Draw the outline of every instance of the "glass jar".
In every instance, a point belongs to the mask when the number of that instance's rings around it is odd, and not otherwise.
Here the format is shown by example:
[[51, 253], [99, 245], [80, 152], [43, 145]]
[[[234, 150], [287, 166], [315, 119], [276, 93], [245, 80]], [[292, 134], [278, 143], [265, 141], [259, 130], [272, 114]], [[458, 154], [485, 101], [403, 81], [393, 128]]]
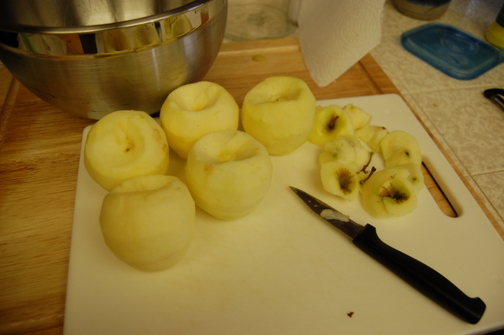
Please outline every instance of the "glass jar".
[[447, 10], [451, 0], [394, 0], [394, 4], [397, 10], [401, 13], [405, 15], [416, 19], [425, 20], [431, 20], [436, 19], [442, 16]]

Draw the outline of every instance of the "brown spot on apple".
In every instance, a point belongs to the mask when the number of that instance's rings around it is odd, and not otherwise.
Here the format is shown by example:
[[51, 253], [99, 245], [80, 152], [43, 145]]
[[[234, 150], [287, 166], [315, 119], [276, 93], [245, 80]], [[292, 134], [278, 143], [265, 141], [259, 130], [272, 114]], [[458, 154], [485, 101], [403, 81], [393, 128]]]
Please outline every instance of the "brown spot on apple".
[[392, 199], [397, 203], [401, 203], [408, 200], [409, 198], [410, 197], [396, 188], [392, 184], [388, 187], [383, 187], [383, 188], [379, 195], [381, 197], [388, 197]]
[[328, 132], [331, 132], [336, 126], [337, 120], [338, 122], [339, 116], [337, 115], [333, 115], [331, 118], [330, 122], [326, 125], [328, 126], [326, 127]]
[[204, 167], [204, 172], [209, 175], [212, 174], [214, 167], [213, 165], [209, 164], [205, 164]]
[[127, 141], [126, 145], [124, 149], [124, 152], [128, 152], [134, 149], [135, 145], [131, 139], [127, 139]]
[[347, 194], [351, 193], [353, 188], [352, 185], [353, 184], [352, 180], [352, 176], [353, 176], [352, 172], [347, 169], [339, 169], [337, 173], [337, 178], [339, 182], [341, 188], [343, 192]]
[[168, 150], [168, 145], [166, 142], [165, 135], [161, 133], [162, 132], [158, 129], [154, 129], [153, 132], [152, 137], [153, 135], [154, 140], [161, 144], [163, 152]]
[[154, 139], [158, 142], [162, 143], [162, 137], [160, 132], [159, 129], [153, 129], [152, 135]]

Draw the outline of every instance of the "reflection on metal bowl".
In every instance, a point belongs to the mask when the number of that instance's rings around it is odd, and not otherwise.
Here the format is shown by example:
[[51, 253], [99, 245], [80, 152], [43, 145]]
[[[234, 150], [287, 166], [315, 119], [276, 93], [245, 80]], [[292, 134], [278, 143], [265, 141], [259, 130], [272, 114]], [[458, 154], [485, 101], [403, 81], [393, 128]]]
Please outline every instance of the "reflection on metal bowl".
[[[128, 109], [142, 110], [150, 114], [156, 113], [170, 92], [181, 85], [200, 80], [205, 76], [217, 55], [223, 40], [227, 15], [227, 0], [187, 0], [183, 1], [155, 0], [146, 1], [128, 0], [88, 1], [68, 0], [63, 7], [61, 0], [5, 0], [0, 3], [0, 59], [11, 73], [27, 88], [42, 99], [62, 109], [82, 117], [97, 119], [115, 110]], [[32, 10], [40, 7], [40, 12]]]

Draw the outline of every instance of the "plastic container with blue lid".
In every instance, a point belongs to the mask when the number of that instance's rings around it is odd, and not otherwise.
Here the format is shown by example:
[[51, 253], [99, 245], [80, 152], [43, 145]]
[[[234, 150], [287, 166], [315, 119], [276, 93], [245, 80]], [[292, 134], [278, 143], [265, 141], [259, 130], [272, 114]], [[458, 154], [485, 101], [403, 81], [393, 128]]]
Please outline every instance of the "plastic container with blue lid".
[[496, 66], [504, 60], [504, 53], [499, 49], [486, 42], [479, 39], [452, 26], [439, 23], [429, 23], [403, 33], [401, 37], [401, 43], [405, 49], [429, 64], [451, 77], [458, 79], [467, 80], [476, 78]]

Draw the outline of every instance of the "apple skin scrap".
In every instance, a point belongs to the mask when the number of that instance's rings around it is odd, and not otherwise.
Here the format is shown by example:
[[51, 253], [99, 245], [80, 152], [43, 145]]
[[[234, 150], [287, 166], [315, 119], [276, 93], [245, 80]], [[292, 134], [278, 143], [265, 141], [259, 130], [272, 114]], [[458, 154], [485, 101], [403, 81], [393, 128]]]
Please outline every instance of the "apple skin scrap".
[[310, 132], [308, 140], [312, 143], [317, 145], [322, 146], [327, 142], [339, 136], [349, 135], [353, 135], [354, 131], [352, 120], [347, 111], [336, 105], [331, 105], [329, 106], [317, 106], [315, 114], [314, 124]]
[[408, 178], [410, 174], [409, 170], [403, 167], [393, 167], [377, 171], [362, 185], [361, 196], [361, 203], [364, 209], [375, 218], [396, 217], [411, 213], [417, 206], [417, 190]]
[[356, 198], [359, 192], [360, 188], [359, 178], [353, 168], [354, 167], [344, 163], [335, 161], [323, 163], [320, 170], [322, 185], [325, 191], [332, 194], [347, 200], [352, 200]]
[[421, 149], [419, 144], [414, 136], [402, 130], [394, 130], [385, 136], [381, 141], [380, 146], [383, 158], [387, 167], [399, 166], [410, 163], [420, 165], [422, 162], [422, 158]]

